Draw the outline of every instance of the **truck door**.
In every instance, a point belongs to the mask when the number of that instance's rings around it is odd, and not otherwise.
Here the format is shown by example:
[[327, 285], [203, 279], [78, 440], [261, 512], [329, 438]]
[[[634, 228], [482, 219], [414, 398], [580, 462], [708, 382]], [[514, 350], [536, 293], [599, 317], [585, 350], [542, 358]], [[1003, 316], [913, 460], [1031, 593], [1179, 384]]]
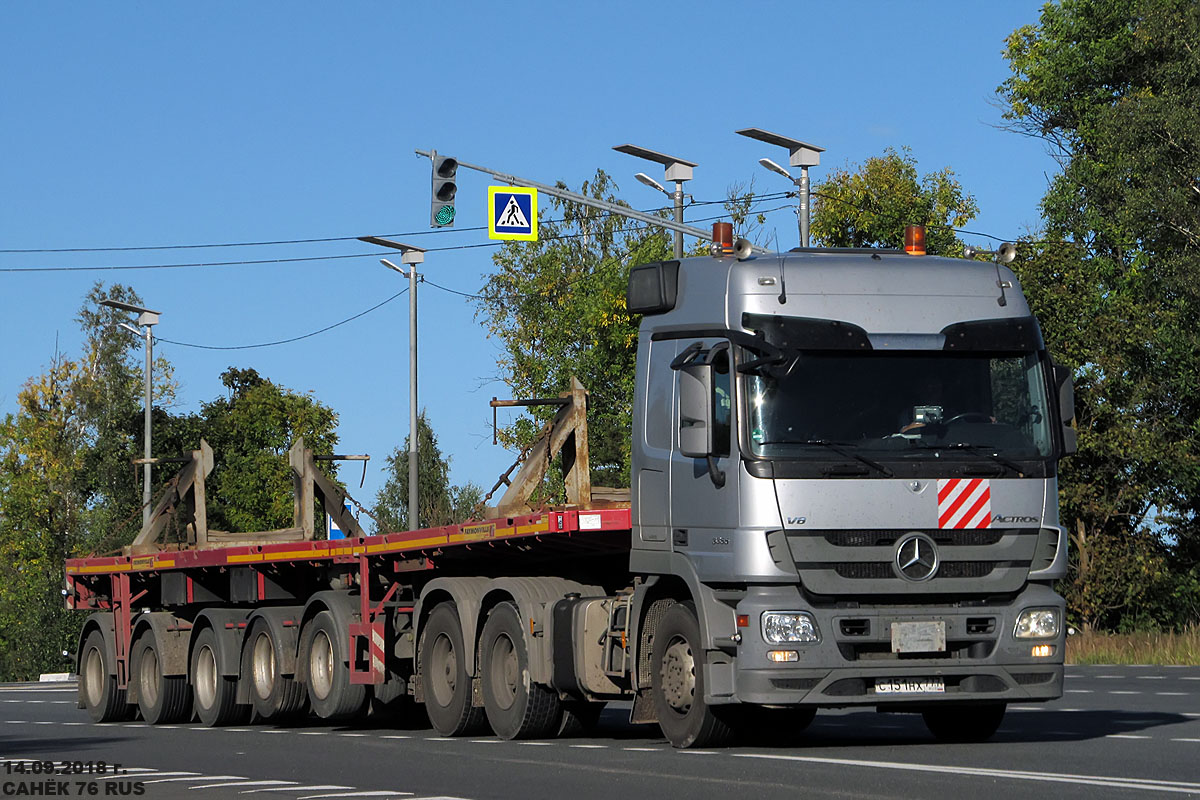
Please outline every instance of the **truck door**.
[[649, 342], [644, 395], [636, 399], [641, 405], [634, 417], [641, 420], [635, 433], [635, 447], [640, 448], [640, 457], [634, 460], [638, 467], [633, 479], [633, 499], [639, 540], [634, 546], [651, 550], [665, 550], [669, 548], [670, 511], [671, 507], [670, 480], [671, 457], [677, 436], [673, 423], [677, 402], [675, 398], [676, 377], [670, 366], [680, 347], [676, 340]]
[[[700, 574], [719, 574], [729, 569], [728, 561], [732, 556], [731, 539], [739, 519], [737, 438], [734, 434], [735, 384], [729, 342], [706, 340], [701, 342], [701, 351], [712, 366], [714, 460], [716, 469], [724, 474], [724, 481], [714, 480], [707, 459], [687, 457], [679, 451], [678, 432], [680, 424], [679, 391], [680, 372], [674, 370], [675, 402], [672, 425], [674, 431], [670, 470], [671, 502], [671, 549], [688, 554]], [[680, 353], [691, 343], [680, 341]]]

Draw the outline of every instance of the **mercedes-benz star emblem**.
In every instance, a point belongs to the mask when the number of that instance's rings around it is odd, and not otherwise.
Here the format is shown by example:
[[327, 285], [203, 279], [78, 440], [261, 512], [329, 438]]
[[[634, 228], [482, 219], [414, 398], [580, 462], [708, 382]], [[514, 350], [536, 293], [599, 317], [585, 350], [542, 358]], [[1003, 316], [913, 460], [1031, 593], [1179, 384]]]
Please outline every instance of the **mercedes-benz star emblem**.
[[939, 558], [935, 543], [928, 536], [913, 533], [903, 537], [898, 543], [896, 549], [895, 564], [901, 576], [906, 579], [919, 582], [932, 578], [937, 571], [939, 564]]

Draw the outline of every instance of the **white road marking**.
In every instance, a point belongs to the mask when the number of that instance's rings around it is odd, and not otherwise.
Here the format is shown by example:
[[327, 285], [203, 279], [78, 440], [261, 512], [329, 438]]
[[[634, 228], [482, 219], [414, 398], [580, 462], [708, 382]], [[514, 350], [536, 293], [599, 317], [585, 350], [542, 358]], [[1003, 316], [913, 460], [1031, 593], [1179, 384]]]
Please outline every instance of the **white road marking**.
[[1098, 675], [1093, 677], [1097, 679], [1119, 679], [1125, 676], [1117, 675]]
[[284, 734], [289, 732], [284, 730], [270, 729], [262, 729], [257, 732], [268, 734]]
[[1194, 712], [1182, 712], [1183, 717], [1184, 716], [1191, 717], [1200, 717], [1200, 713]]
[[246, 790], [239, 792], [239, 794], [245, 794], [269, 792], [292, 791], [317, 791], [340, 790], [348, 790], [354, 787], [339, 785], [310, 785], [308, 786], [297, 786], [275, 787], [270, 788]]
[[[475, 740], [468, 740], [472, 743], [487, 744], [497, 743], [501, 743], [503, 740], [495, 739], [479, 739]], [[389, 738], [388, 736], [383, 738]]]
[[1105, 738], [1130, 739], [1148, 739], [1152, 737], [1145, 735], [1117, 734], [1108, 734]]
[[681, 754], [694, 755], [716, 755], [718, 751], [694, 750], [679, 750], [678, 752]]
[[4, 720], [5, 723], [10, 724], [26, 724], [26, 720]]
[[223, 730], [227, 732], [250, 732], [252, 729], [242, 728], [224, 728]]
[[191, 790], [203, 789], [221, 787], [244, 786], [282, 786], [286, 785], [295, 788], [299, 782], [283, 780], [258, 780], [254, 781], [225, 782], [187, 787]]
[[1158, 696], [1188, 696], [1189, 693], [1181, 692], [1156, 692], [1155, 694]]
[[1200, 791], [1200, 783], [1194, 783], [1091, 775], [1030, 772], [1025, 771], [912, 763], [773, 754], [733, 753], [733, 757], [791, 761], [826, 764], [838, 766], [856, 766], [892, 770], [974, 776], [1055, 783], [1067, 783], [1115, 788], [1127, 788], [1178, 793], [1192, 793]]
[[1068, 693], [1093, 693], [1093, 690], [1071, 689], [1066, 689], [1065, 692]]
[[1121, 690], [1114, 691], [1110, 691], [1109, 694], [1118, 695], [1134, 695], [1141, 694], [1141, 691]]
[[534, 741], [528, 741], [524, 742], [520, 742], [521, 745], [526, 746], [552, 746], [552, 743], [548, 742]]
[[648, 747], [625, 747], [621, 749], [626, 751], [641, 752], [659, 752], [662, 748]]
[[1200, 743], [1200, 738], [1174, 738], [1170, 740], [1172, 741], [1179, 742]]
[[[180, 776], [193, 776], [199, 774], [192, 772], [158, 772], [150, 770], [151, 775], [140, 775], [137, 777], [157, 777]], [[98, 781], [113, 780], [128, 780], [130, 776], [126, 775], [115, 775], [111, 776], [106, 776], [97, 778]]]
[[59, 724], [69, 726], [82, 726], [87, 724], [83, 722], [70, 721], [72, 722], [63, 722]]
[[210, 780], [229, 781], [243, 781], [248, 779], [242, 776], [223, 776], [219, 775], [213, 776], [203, 775], [195, 776], [191, 777], [176, 777], [144, 781], [144, 783], [175, 782], [186, 782]]
[[590, 744], [575, 744], [570, 746], [571, 748], [582, 749], [607, 749], [608, 745]]
[[33, 724], [40, 725], [52, 725], [57, 723], [50, 721], [49, 721], [34, 721]]
[[385, 735], [379, 738], [388, 739], [409, 739], [413, 737], [406, 735]]
[[303, 731], [298, 733], [300, 735], [317, 736], [325, 735], [329, 735], [329, 731]]
[[412, 796], [413, 792], [373, 791], [349, 791], [351, 792], [331, 793], [301, 796], [298, 800], [317, 800], [321, 798], [367, 797], [408, 796]]
[[1032, 706], [1027, 705], [1021, 706], [1014, 705], [1009, 707], [1010, 710], [1021, 711], [1038, 711], [1045, 710], [1045, 706], [1038, 705]]
[[1167, 676], [1157, 675], [1144, 675], [1142, 676], [1137, 676], [1138, 679], [1148, 680], [1165, 679]]
[[1185, 676], [1180, 679], [1185, 680], [1195, 681], [1200, 680], [1200, 676]]
[[336, 734], [343, 737], [354, 737], [359, 738], [368, 736], [367, 734], [359, 733], [352, 733], [344, 732]]

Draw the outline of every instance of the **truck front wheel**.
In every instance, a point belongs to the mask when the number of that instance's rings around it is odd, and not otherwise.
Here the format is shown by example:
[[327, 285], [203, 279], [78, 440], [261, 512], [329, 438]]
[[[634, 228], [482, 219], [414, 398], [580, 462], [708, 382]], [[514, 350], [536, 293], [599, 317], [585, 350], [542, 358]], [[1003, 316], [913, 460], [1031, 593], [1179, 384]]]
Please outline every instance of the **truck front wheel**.
[[557, 694], [545, 686], [533, 683], [529, 673], [529, 659], [520, 617], [515, 606], [508, 602], [497, 605], [490, 613], [480, 639], [482, 691], [487, 718], [494, 732], [502, 739], [534, 738], [556, 733], [561, 723], [562, 711]]
[[1002, 722], [1006, 709], [1006, 703], [993, 703], [982, 705], [952, 705], [928, 709], [923, 712], [923, 718], [929, 730], [939, 741], [950, 742], [982, 742], [994, 735]]
[[484, 719], [484, 709], [472, 706], [471, 678], [467, 668], [465, 649], [456, 606], [453, 602], [443, 602], [434, 608], [427, 621], [421, 637], [419, 659], [426, 711], [435, 730], [443, 736], [458, 736], [480, 728]]
[[669, 607], [663, 616], [654, 634], [652, 650], [652, 693], [660, 726], [667, 739], [677, 748], [702, 747], [724, 743], [730, 738], [731, 728], [704, 702], [704, 652], [695, 609], [691, 603], [678, 603]]

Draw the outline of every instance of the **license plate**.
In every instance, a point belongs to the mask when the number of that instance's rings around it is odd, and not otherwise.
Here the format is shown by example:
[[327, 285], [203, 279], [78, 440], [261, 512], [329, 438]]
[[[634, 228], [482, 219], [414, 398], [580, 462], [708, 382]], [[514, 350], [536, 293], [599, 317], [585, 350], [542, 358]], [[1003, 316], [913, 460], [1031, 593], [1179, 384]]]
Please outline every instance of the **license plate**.
[[946, 627], [944, 621], [921, 621], [917, 622], [891, 622], [891, 648], [893, 653], [920, 652], [944, 652], [946, 648]]
[[876, 679], [874, 688], [876, 694], [909, 694], [932, 693], [945, 693], [944, 678], [922, 678], [920, 679]]

